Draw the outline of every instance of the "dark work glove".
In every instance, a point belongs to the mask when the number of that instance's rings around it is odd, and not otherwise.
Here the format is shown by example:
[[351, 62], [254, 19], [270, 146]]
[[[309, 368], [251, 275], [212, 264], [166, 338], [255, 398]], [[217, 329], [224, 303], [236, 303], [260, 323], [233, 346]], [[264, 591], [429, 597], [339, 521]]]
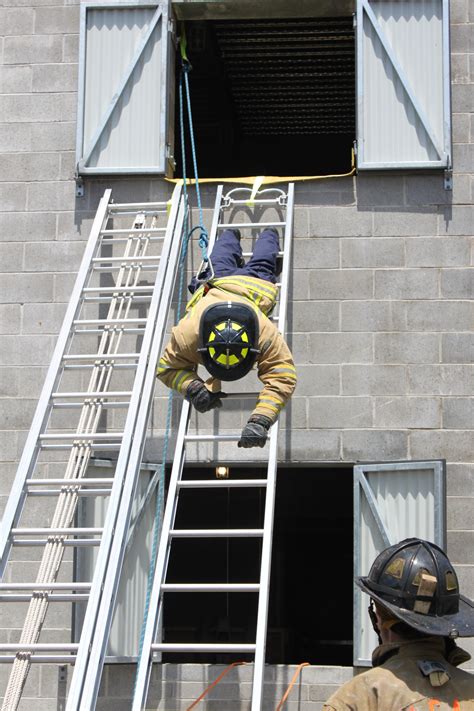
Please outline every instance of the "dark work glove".
[[272, 421], [267, 417], [263, 415], [253, 415], [244, 427], [242, 431], [241, 438], [238, 443], [238, 447], [248, 448], [255, 447], [264, 447], [267, 440], [268, 431], [272, 424]]
[[199, 413], [204, 413], [212, 409], [221, 407], [222, 405], [221, 398], [227, 397], [227, 393], [221, 392], [213, 393], [209, 391], [203, 382], [199, 380], [194, 380], [189, 385], [186, 392], [186, 400], [187, 398]]

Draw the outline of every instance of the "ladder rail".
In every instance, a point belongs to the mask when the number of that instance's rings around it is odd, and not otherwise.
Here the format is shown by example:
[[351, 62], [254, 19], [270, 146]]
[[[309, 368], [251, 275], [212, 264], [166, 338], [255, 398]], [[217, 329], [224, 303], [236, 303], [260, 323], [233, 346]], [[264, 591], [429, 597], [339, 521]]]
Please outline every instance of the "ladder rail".
[[[260, 581], [261, 585], [257, 613], [257, 624], [256, 645], [251, 707], [252, 711], [260, 711], [262, 704], [267, 628], [271, 566], [277, 467], [278, 463], [278, 440], [279, 420], [271, 428], [270, 439], [266, 497], [264, 518]], [[280, 292], [278, 328], [284, 337], [286, 333], [286, 319], [288, 296], [293, 224], [294, 184], [289, 184], [287, 200], [287, 219], [285, 231], [283, 268], [281, 278], [282, 287]]]
[[[103, 540], [109, 543], [104, 555], [99, 552], [91, 595], [92, 604], [88, 605], [81, 638], [81, 645], [77, 656], [74, 674], [65, 711], [78, 711], [82, 709], [95, 707], [118, 588], [120, 574], [126, 548], [125, 543], [145, 440], [146, 429], [156, 377], [155, 369], [162, 346], [177, 273], [172, 266], [178, 264], [185, 209], [179, 186], [175, 186], [175, 194], [181, 196], [172, 204], [176, 213], [170, 214], [166, 240], [167, 247], [160, 264], [156, 284], [163, 284], [162, 289], [154, 289], [142, 351], [145, 356], [143, 366], [144, 370], [143, 383], [138, 399], [131, 444], [126, 456], [120, 452], [114, 479], [120, 480], [120, 497], [115, 516], [104, 528]], [[111, 500], [115, 493], [112, 489]]]
[[80, 307], [80, 296], [89, 273], [89, 267], [99, 241], [101, 231], [108, 218], [108, 210], [111, 193], [110, 189], [105, 191], [98, 208], [75, 283], [42, 390], [7, 503], [0, 527], [0, 578], [3, 577], [11, 548], [10, 535], [10, 529], [16, 526], [21, 515], [26, 496], [24, 489], [25, 482], [31, 475], [39, 453], [39, 437], [49, 413], [49, 406], [52, 392], [55, 387], [61, 365], [63, 355], [70, 337], [73, 323]]
[[[165, 581], [170, 550], [170, 541], [177, 536], [173, 530], [178, 500], [178, 491], [183, 488], [181, 479], [186, 457], [186, 441], [235, 441], [240, 438], [235, 435], [187, 435], [191, 405], [184, 399], [182, 407], [169, 488], [162, 528], [150, 602], [143, 643], [143, 652], [138, 665], [132, 711], [141, 711], [145, 706], [155, 653], [159, 651], [216, 651], [216, 645], [179, 645], [158, 643], [154, 641], [161, 622], [163, 606], [163, 593], [168, 589]], [[220, 645], [230, 651], [244, 651], [255, 652], [255, 661], [251, 711], [260, 711], [263, 685], [271, 558], [278, 447], [278, 421], [270, 429], [269, 456], [267, 470], [264, 527], [259, 533], [262, 537], [262, 547], [256, 641], [255, 645]], [[279, 306], [278, 327], [284, 336], [285, 331], [293, 226], [294, 184], [289, 184], [287, 198], [282, 271]], [[223, 185], [218, 186], [208, 249], [212, 250], [217, 233], [223, 226], [219, 222], [221, 210], [229, 206], [222, 202]], [[200, 532], [208, 536], [242, 533], [234, 531], [209, 531]], [[281, 199], [273, 201], [282, 206]], [[199, 532], [192, 531], [193, 536]]]
[[[184, 442], [189, 420], [191, 406], [188, 401], [183, 400], [176, 442], [173, 462], [162, 526], [149, 605], [149, 610], [157, 613], [149, 613], [146, 622], [143, 641], [142, 654], [139, 660], [136, 677], [132, 711], [141, 711], [142, 707], [146, 702], [150, 680], [153, 661], [151, 652], [151, 648], [159, 623], [161, 612], [160, 597], [161, 585], [164, 581], [169, 557], [169, 548], [168, 544], [170, 532], [173, 527], [176, 513], [178, 485], [181, 478], [186, 457]], [[218, 185], [217, 189], [212, 222], [209, 237], [208, 249], [210, 253], [216, 238], [224, 185]]]

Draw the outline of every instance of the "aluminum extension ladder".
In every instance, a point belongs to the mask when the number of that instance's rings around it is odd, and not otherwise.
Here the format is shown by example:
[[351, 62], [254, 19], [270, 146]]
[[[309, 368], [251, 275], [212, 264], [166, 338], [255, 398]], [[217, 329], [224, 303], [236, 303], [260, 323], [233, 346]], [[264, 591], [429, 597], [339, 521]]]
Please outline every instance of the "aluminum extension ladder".
[[[154, 657], [164, 652], [186, 652], [251, 653], [255, 656], [251, 710], [261, 711], [265, 656], [275, 492], [277, 466], [278, 422], [270, 429], [266, 479], [233, 480], [229, 479], [186, 480], [182, 478], [188, 442], [207, 441], [222, 441], [237, 442], [240, 438], [240, 432], [233, 434], [202, 435], [189, 433], [190, 404], [184, 400], [182, 409], [158, 553], [141, 658], [138, 666], [132, 711], [140, 711], [145, 708]], [[258, 594], [257, 626], [255, 644], [185, 644], [163, 643], [156, 639], [162, 624], [163, 596], [167, 592], [254, 592]], [[247, 537], [263, 538], [259, 582], [254, 583], [228, 584], [185, 584], [165, 583], [172, 539], [195, 538], [216, 538]], [[285, 336], [293, 224], [294, 184], [290, 183], [287, 192], [274, 188], [262, 190], [254, 197], [250, 188], [236, 188], [223, 197], [223, 185], [218, 186], [209, 243], [210, 250], [219, 231], [228, 227], [241, 229], [271, 227], [283, 228], [283, 243], [280, 255], [283, 259], [280, 287], [278, 315], [273, 317], [281, 333]], [[174, 526], [180, 490], [207, 487], [225, 488], [234, 487], [266, 487], [264, 522], [263, 529], [220, 529], [176, 530]], [[226, 210], [248, 205], [262, 207], [281, 207], [285, 212], [285, 220], [280, 222], [268, 222], [229, 224], [224, 218]], [[253, 393], [239, 393], [236, 397], [247, 398]], [[245, 200], [233, 197], [246, 192]]]
[[[119, 572], [122, 558], [113, 547], [120, 535], [123, 550], [129, 521], [119, 519], [125, 497], [131, 505], [137, 481], [155, 380], [155, 368], [162, 346], [179, 261], [184, 211], [181, 187], [176, 187], [170, 202], [119, 204], [111, 203], [111, 190], [106, 190], [98, 208], [70, 300], [0, 528], [0, 572], [2, 579], [18, 547], [41, 547], [39, 570], [32, 583], [1, 582], [0, 603], [29, 602], [20, 642], [0, 645], [0, 662], [14, 662], [1, 711], [14, 711], [18, 706], [31, 662], [75, 664], [66, 706], [67, 711], [92, 711], [97, 688], [87, 689], [85, 679], [90, 667], [90, 647], [96, 636], [97, 617], [105, 590], [104, 582], [112, 566]], [[87, 604], [79, 643], [41, 643], [40, 636], [49, 603]], [[67, 547], [100, 546], [92, 582], [56, 582]], [[109, 496], [107, 514], [103, 529], [74, 527], [74, 519], [79, 496]], [[27, 528], [22, 519], [37, 496], [47, 497], [53, 512], [50, 525]], [[116, 457], [114, 477], [109, 479], [87, 477], [88, 464], [94, 452], [111, 453]], [[61, 472], [62, 478], [43, 477], [49, 466]], [[100, 680], [100, 672], [95, 668], [95, 676]], [[105, 649], [107, 640], [100, 640]]]

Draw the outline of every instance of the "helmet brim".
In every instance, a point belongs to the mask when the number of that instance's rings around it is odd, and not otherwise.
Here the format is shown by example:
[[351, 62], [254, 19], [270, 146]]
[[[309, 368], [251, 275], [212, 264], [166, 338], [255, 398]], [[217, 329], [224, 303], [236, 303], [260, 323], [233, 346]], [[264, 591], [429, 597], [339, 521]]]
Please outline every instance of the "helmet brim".
[[449, 614], [442, 617], [419, 613], [403, 608], [387, 601], [376, 592], [371, 589], [369, 577], [356, 577], [355, 582], [359, 588], [388, 610], [398, 619], [420, 632], [436, 636], [445, 636], [453, 638], [460, 637], [474, 637], [474, 602], [465, 596], [460, 595], [458, 612], [454, 614]]

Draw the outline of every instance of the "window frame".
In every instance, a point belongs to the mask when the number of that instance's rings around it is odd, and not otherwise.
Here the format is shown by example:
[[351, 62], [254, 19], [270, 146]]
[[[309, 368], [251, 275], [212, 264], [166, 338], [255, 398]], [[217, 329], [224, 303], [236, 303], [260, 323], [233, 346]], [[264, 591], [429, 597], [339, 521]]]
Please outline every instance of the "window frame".
[[[361, 569], [361, 561], [362, 499], [364, 495], [370, 509], [384, 544], [384, 548], [395, 543], [385, 525], [378, 505], [373, 496], [372, 490], [366, 476], [372, 472], [395, 472], [399, 473], [433, 469], [433, 517], [434, 529], [433, 542], [445, 550], [446, 546], [446, 465], [445, 460], [424, 460], [418, 461], [390, 462], [366, 464], [359, 464], [354, 467], [353, 479], [354, 483], [354, 576], [367, 575], [369, 571]], [[353, 651], [353, 665], [357, 667], [371, 666], [369, 651], [364, 655], [362, 640], [363, 621], [361, 611], [361, 598], [366, 595], [354, 584], [353, 610], [354, 616]], [[372, 650], [378, 644], [374, 631], [369, 626], [369, 640]], [[412, 531], [409, 535], [416, 535]], [[368, 620], [368, 614], [365, 624]]]

